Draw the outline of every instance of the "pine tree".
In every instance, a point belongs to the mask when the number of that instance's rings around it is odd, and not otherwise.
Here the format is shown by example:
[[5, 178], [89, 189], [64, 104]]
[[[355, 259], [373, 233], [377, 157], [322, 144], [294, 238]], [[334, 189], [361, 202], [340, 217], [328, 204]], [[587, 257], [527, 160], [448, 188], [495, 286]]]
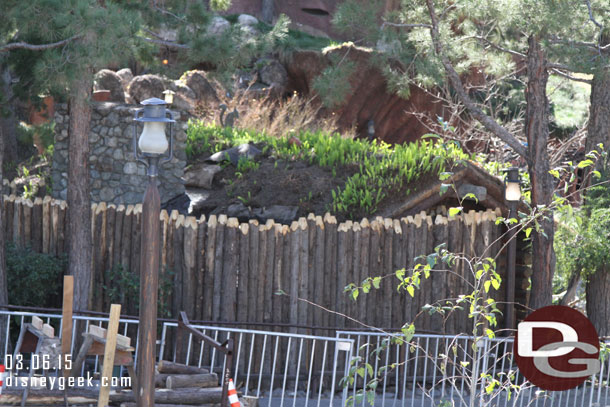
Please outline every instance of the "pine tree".
[[[528, 166], [531, 182], [531, 203], [534, 213], [541, 207], [549, 207], [553, 198], [554, 180], [549, 173], [550, 163], [547, 148], [549, 136], [549, 105], [546, 93], [546, 87], [549, 74], [572, 78], [571, 72], [587, 72], [600, 66], [600, 53], [591, 52], [591, 45], [600, 47], [600, 27], [607, 26], [609, 15], [603, 1], [570, 2], [522, 0], [491, 1], [469, 0], [450, 3], [432, 0], [420, 0], [411, 2], [403, 2], [399, 9], [384, 15], [380, 31], [366, 30], [360, 24], [367, 19], [351, 18], [359, 32], [371, 32], [358, 40], [373, 45], [383, 41], [386, 51], [379, 56], [392, 89], [404, 96], [408, 96], [409, 85], [428, 86], [447, 82], [459, 101], [467, 110], [488, 132], [502, 141], [523, 158]], [[533, 268], [530, 307], [538, 308], [551, 303], [552, 284], [555, 262], [553, 247], [553, 214], [548, 212], [538, 219], [533, 239]], [[497, 86], [498, 78], [512, 79], [525, 67], [527, 79], [524, 134], [513, 134], [494, 117], [489, 108], [477, 100], [486, 99]], [[489, 86], [470, 91], [461, 79], [474, 71], [481, 72]], [[343, 14], [354, 11], [353, 1], [348, 1], [337, 10], [335, 21], [344, 23], [338, 27], [346, 32], [355, 27], [342, 19]]]

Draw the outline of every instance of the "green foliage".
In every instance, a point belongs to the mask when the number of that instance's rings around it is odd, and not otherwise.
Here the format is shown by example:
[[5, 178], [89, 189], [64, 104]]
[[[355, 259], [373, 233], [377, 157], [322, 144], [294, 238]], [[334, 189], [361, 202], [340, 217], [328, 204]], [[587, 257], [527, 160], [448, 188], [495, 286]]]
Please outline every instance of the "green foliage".
[[228, 9], [231, 6], [232, 0], [210, 0], [210, 8], [215, 11], [224, 11]]
[[383, 3], [379, 0], [373, 0], [364, 2], [356, 0], [347, 0], [339, 4], [333, 15], [332, 23], [341, 34], [355, 40], [365, 40], [370, 43], [375, 43], [379, 33], [377, 19], [377, 15]]
[[57, 307], [61, 306], [62, 277], [67, 268], [67, 260], [65, 256], [58, 258], [49, 254], [37, 253], [28, 248], [21, 248], [9, 242], [6, 246], [6, 269], [9, 300], [9, 304], [16, 305], [42, 307]]
[[585, 83], [572, 81], [554, 76], [550, 76], [547, 87], [547, 93], [551, 103], [553, 118], [553, 125], [561, 131], [573, 131], [582, 127], [588, 117], [589, 105], [589, 99], [591, 90], [591, 86]]
[[336, 54], [330, 54], [331, 64], [319, 75], [313, 80], [313, 88], [321, 97], [323, 105], [329, 108], [335, 108], [343, 104], [348, 96], [352, 91], [352, 87], [349, 80], [355, 69], [355, 63], [344, 57], [342, 58]]
[[[137, 312], [139, 309], [140, 280], [139, 273], [128, 270], [121, 264], [117, 264], [105, 272], [105, 281], [111, 282], [103, 286], [105, 294], [110, 302], [125, 304], [130, 300], [135, 306]], [[167, 317], [171, 316], [171, 305], [168, 300], [172, 294], [174, 284], [173, 279], [174, 273], [170, 271], [166, 271], [165, 273], [161, 273], [159, 278], [158, 311], [158, 317]]]
[[[344, 187], [332, 191], [333, 201], [329, 209], [336, 213], [356, 217], [372, 214], [390, 190], [400, 190], [427, 175], [437, 176], [447, 168], [469, 158], [454, 141], [445, 143], [434, 138], [409, 144], [392, 146], [385, 143], [369, 142], [365, 140], [344, 138], [337, 134], [304, 132], [296, 134], [301, 142], [301, 146], [289, 142], [291, 134], [279, 138], [239, 129], [223, 128], [198, 122], [191, 122], [187, 131], [187, 154], [192, 157], [195, 151], [199, 155], [202, 151], [213, 153], [244, 143], [252, 142], [256, 143], [263, 142], [271, 149], [273, 158], [282, 159], [291, 159], [298, 158], [329, 169], [335, 173], [347, 165], [358, 166], [358, 172], [348, 179]], [[245, 161], [241, 164], [244, 169], [257, 169], [257, 163]]]
[[586, 196], [585, 204], [582, 208], [576, 209], [567, 204], [561, 207], [559, 213], [559, 219], [554, 246], [557, 258], [557, 271], [559, 275], [568, 276], [574, 273], [578, 273], [585, 278], [596, 272], [606, 271], [606, 267], [610, 262], [610, 240], [607, 235], [610, 228], [610, 163], [605, 159], [598, 177], [594, 177], [593, 181], [596, 185], [591, 187]]

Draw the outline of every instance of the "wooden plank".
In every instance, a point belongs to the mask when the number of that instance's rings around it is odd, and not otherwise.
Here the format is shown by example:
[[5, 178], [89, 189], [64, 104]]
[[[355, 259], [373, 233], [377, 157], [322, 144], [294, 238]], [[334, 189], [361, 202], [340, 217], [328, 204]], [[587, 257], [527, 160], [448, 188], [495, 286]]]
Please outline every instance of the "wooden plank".
[[37, 329], [41, 331], [42, 331], [44, 323], [42, 319], [36, 316], [32, 316], [31, 323], [32, 326]]
[[404, 292], [398, 292], [396, 288], [399, 283], [395, 276], [397, 270], [404, 268], [404, 251], [402, 247], [403, 237], [401, 225], [399, 219], [394, 219], [392, 222], [392, 227], [393, 231], [392, 236], [392, 256], [391, 267], [387, 283], [390, 288], [390, 297], [392, 300], [392, 307], [391, 326], [395, 328], [399, 328], [406, 322], [403, 315], [404, 310], [404, 306], [403, 302], [404, 298]]
[[[289, 314], [289, 323], [292, 325], [298, 325], [298, 306], [299, 284], [299, 278], [300, 268], [299, 259], [300, 235], [298, 232], [299, 228], [299, 224], [297, 221], [293, 221], [290, 227], [290, 278], [289, 293], [290, 297]], [[291, 326], [290, 331], [296, 334], [296, 328], [292, 327]]]
[[[299, 247], [299, 260], [298, 293], [299, 297], [306, 300], [310, 300], [309, 295], [309, 282], [308, 278], [309, 266], [308, 260], [309, 250], [309, 238], [307, 220], [302, 216], [298, 221], [298, 231], [300, 244]], [[310, 310], [309, 306], [310, 305], [303, 301], [299, 301], [298, 308], [298, 323], [301, 325], [307, 325], [308, 319], [307, 315]], [[311, 334], [311, 331], [302, 329], [300, 333], [307, 334]]]
[[[102, 269], [103, 273], [102, 274], [104, 282], [104, 286], [108, 287], [112, 287], [113, 283], [109, 278], [108, 273], [114, 267], [114, 259], [115, 243], [114, 239], [116, 219], [116, 205], [112, 204], [108, 204], [106, 210], [106, 218], [105, 237], [106, 247], [103, 256], [104, 264]], [[103, 309], [107, 309], [110, 305], [107, 296], [104, 295]]]
[[4, 222], [5, 226], [5, 242], [14, 241], [13, 236], [14, 232], [13, 227], [14, 205], [15, 206], [14, 202], [16, 198], [13, 194], [9, 196], [4, 198], [5, 212]]
[[[99, 338], [107, 339], [108, 330], [103, 327], [91, 324], [89, 327], [88, 333], [89, 333]], [[131, 348], [131, 338], [123, 335], [117, 334], [116, 343], [118, 347], [127, 348]]]
[[[447, 239], [448, 243], [448, 250], [452, 253], [462, 253], [461, 236], [462, 232], [461, 227], [463, 221], [462, 216], [454, 216], [449, 218], [448, 219], [448, 235]], [[452, 272], [447, 275], [447, 296], [454, 301], [457, 300], [458, 296], [463, 293], [458, 292], [458, 287], [460, 286], [459, 275], [459, 269], [461, 261], [457, 261], [455, 265], [451, 269]], [[446, 331], [450, 334], [457, 334], [458, 322], [459, 315], [464, 311], [456, 310], [449, 315], [446, 326]]]
[[250, 225], [246, 223], [242, 223], [239, 227], [239, 249], [238, 284], [237, 307], [237, 321], [244, 322], [248, 322], [248, 297], [250, 292], [249, 289], [249, 275], [248, 258], [250, 247], [249, 236], [250, 238]]
[[[325, 277], [324, 273], [325, 267], [325, 226], [321, 216], [313, 216], [309, 227], [313, 230], [314, 238], [312, 251], [313, 255], [313, 267], [312, 272], [315, 283], [310, 286], [312, 290], [312, 299], [316, 304], [323, 305], [324, 302], [325, 284], [320, 284], [321, 281], [325, 281]], [[312, 325], [317, 326], [324, 326], [325, 317], [325, 313], [320, 307], [316, 307], [312, 311], [313, 316], [312, 321]], [[322, 335], [324, 332], [316, 332], [316, 335]]]
[[237, 272], [239, 257], [238, 235], [239, 223], [237, 218], [228, 218], [225, 230], [224, 252], [223, 255], [224, 259], [222, 267], [223, 278], [222, 283], [221, 316], [221, 320], [230, 321], [235, 321], [237, 313]]
[[115, 222], [113, 234], [113, 246], [114, 248], [113, 257], [111, 260], [111, 267], [115, 267], [121, 264], [122, 260], [121, 253], [122, 255], [122, 232], [126, 209], [125, 205], [118, 205], [115, 212]]
[[[433, 302], [441, 301], [443, 302], [449, 298], [447, 273], [445, 270], [447, 266], [441, 263], [438, 267], [434, 267], [439, 271], [434, 272], [432, 276], [433, 298], [432, 297]], [[434, 232], [433, 230], [434, 244], [435, 248], [444, 243], [447, 249], [448, 233], [448, 221], [446, 217], [442, 215], [437, 215], [434, 221]], [[437, 313], [431, 317], [433, 329], [438, 332], [446, 333], [445, 318], [441, 315]], [[441, 262], [439, 258], [438, 262]]]
[[23, 225], [24, 229], [23, 233], [24, 239], [24, 246], [31, 247], [32, 245], [32, 218], [33, 202], [29, 199], [23, 200]]
[[[352, 254], [351, 265], [352, 263], [351, 271], [347, 278], [346, 285], [352, 283], [356, 284], [358, 282], [360, 275], [360, 257], [362, 229], [360, 222], [353, 222], [353, 231]], [[358, 303], [352, 297], [349, 292], [344, 293], [346, 303], [348, 304], [348, 315], [353, 318], [358, 318]], [[348, 327], [355, 327], [355, 322], [350, 320], [346, 322]]]
[[[334, 303], [337, 284], [336, 276], [337, 264], [337, 223], [336, 218], [328, 213], [326, 213], [323, 219], [324, 223], [325, 237], [324, 266], [325, 283], [324, 286], [324, 299], [322, 306], [328, 309], [334, 307]], [[323, 327], [331, 327], [335, 326], [336, 318], [334, 314], [323, 312]]]
[[33, 251], [39, 253], [42, 251], [42, 233], [43, 229], [42, 220], [42, 198], [38, 197], [34, 200], [34, 204], [32, 210], [32, 223], [31, 242], [31, 246]]
[[12, 222], [13, 222], [13, 242], [17, 245], [23, 247], [23, 226], [22, 219], [23, 207], [23, 203], [22, 205], [23, 199], [19, 196], [15, 201], [15, 203]]
[[[343, 294], [344, 289], [347, 283], [348, 265], [348, 258], [351, 258], [351, 252], [348, 248], [350, 245], [348, 234], [352, 227], [352, 222], [348, 221], [338, 225], [337, 232], [338, 236], [337, 243], [337, 260], [338, 264], [337, 269], [337, 286], [335, 296], [335, 311], [345, 315], [346, 311], [346, 307], [345, 298]], [[345, 328], [345, 317], [338, 316], [336, 320], [336, 326], [339, 328]]]
[[[92, 215], [94, 218], [94, 225], [92, 231], [93, 252], [92, 255], [92, 272], [93, 270], [92, 282], [94, 287], [104, 287], [104, 274], [105, 270], [104, 259], [104, 255], [106, 247], [106, 202], [101, 202], [92, 209]], [[104, 290], [96, 289], [93, 292], [93, 296], [92, 301], [94, 305], [94, 309], [103, 309], [103, 298]]]
[[[309, 293], [307, 298], [311, 301], [315, 301], [316, 292], [322, 287], [316, 282], [316, 252], [316, 246], [315, 248], [317, 229], [315, 223], [315, 216], [313, 213], [309, 213], [307, 217], [308, 259], [308, 270], [307, 274], [308, 282], [308, 289]], [[315, 311], [317, 307], [311, 307], [310, 312], [307, 313], [307, 325], [312, 326], [316, 325], [315, 320]]]
[[186, 217], [184, 225], [184, 232], [183, 253], [184, 263], [183, 294], [184, 295], [183, 310], [187, 312], [188, 315], [196, 316], [197, 288], [197, 282], [196, 267], [197, 265], [196, 258], [198, 227], [197, 221], [195, 217]]
[[189, 388], [200, 388], [217, 387], [219, 384], [218, 380], [218, 376], [214, 373], [206, 373], [202, 374], [171, 375], [166, 378], [166, 386], [168, 389]]
[[[173, 259], [173, 264], [171, 270], [174, 276], [168, 277], [173, 280], [172, 305], [172, 315], [178, 315], [180, 311], [184, 310], [184, 279], [185, 275], [184, 270], [184, 225], [185, 219], [184, 215], [179, 215], [176, 219], [172, 228], [173, 230], [171, 247], [171, 251]], [[186, 354], [186, 349], [184, 353]]]
[[216, 215], [211, 215], [207, 223], [207, 228], [205, 258], [205, 264], [204, 279], [205, 283], [204, 288], [204, 303], [202, 306], [203, 320], [212, 320], [212, 311], [214, 288], [214, 270], [216, 247], [216, 243], [217, 219]]
[[255, 307], [256, 312], [254, 321], [261, 322], [264, 320], [264, 305], [265, 287], [267, 283], [267, 277], [268, 277], [266, 268], [268, 244], [267, 245], [268, 238], [266, 225], [260, 225], [257, 229], [257, 233], [259, 237], [258, 250], [258, 263], [256, 279], [256, 285], [252, 287], [252, 295], [254, 295], [256, 299]]
[[216, 240], [214, 268], [214, 288], [213, 299], [212, 320], [217, 321], [222, 320], [221, 307], [221, 301], [223, 281], [224, 238], [227, 220], [227, 215], [220, 215], [218, 218], [218, 223], [216, 231]]
[[393, 254], [393, 220], [385, 218], [383, 222], [383, 227], [381, 231], [383, 236], [383, 245], [381, 274], [382, 278], [378, 292], [378, 299], [381, 295], [381, 301], [383, 312], [382, 321], [384, 326], [389, 328], [392, 327], [392, 321], [393, 303], [392, 299], [394, 290], [391, 289], [394, 282], [391, 278], [393, 262], [392, 260]]
[[[100, 391], [98, 401], [98, 407], [106, 407], [109, 403], [109, 397], [111, 388], [110, 384], [112, 376], [116, 347], [117, 343], [116, 341], [117, 337], [121, 306], [120, 304], [112, 304], [110, 311], [110, 316], [106, 341], [105, 351], [103, 360], [102, 375], [102, 382], [100, 386]], [[105, 384], [103, 378], [106, 378], [107, 382]]]
[[190, 366], [182, 364], [164, 360], [160, 360], [157, 366], [157, 372], [164, 374], [205, 374], [210, 372], [207, 369], [194, 366]]
[[121, 242], [121, 261], [120, 263], [125, 271], [133, 273], [140, 271], [131, 269], [131, 254], [132, 228], [134, 205], [128, 205], [125, 211], [125, 215], [123, 220], [123, 224]]
[[[130, 246], [130, 269], [132, 273], [140, 273], [140, 263], [142, 248], [141, 250], [142, 240], [142, 211], [143, 209], [142, 204], [135, 204], [133, 210], [131, 226]], [[161, 278], [158, 280], [162, 282]]]
[[54, 329], [51, 325], [47, 324], [43, 324], [42, 333], [46, 336], [50, 338], [54, 338], [55, 337], [55, 333]]
[[285, 238], [287, 232], [283, 225], [275, 225], [274, 237], [275, 243], [274, 267], [273, 284], [272, 309], [273, 309], [272, 316], [272, 322], [284, 322], [282, 318], [283, 312], [283, 307], [285, 299], [283, 295], [274, 295], [280, 292], [285, 292], [284, 279], [284, 275], [286, 272], [283, 258]]
[[[363, 280], [369, 276], [369, 271], [370, 267], [369, 263], [370, 253], [370, 242], [371, 230], [369, 221], [364, 217], [360, 223], [360, 225], [362, 230], [360, 242], [360, 248], [359, 271], [358, 276], [355, 275], [356, 279], [355, 284], [359, 286]], [[357, 302], [358, 304], [358, 308], [357, 319], [363, 322], [367, 322], [367, 300], [362, 296], [358, 296]]]
[[263, 322], [272, 323], [273, 313], [273, 307], [272, 303], [273, 297], [273, 289], [274, 283], [273, 279], [274, 275], [276, 241], [275, 236], [276, 231], [275, 222], [271, 219], [266, 221], [265, 230], [267, 245], [265, 260], [265, 265], [263, 271], [265, 275], [265, 279], [266, 283], [264, 287], [263, 296]]
[[195, 257], [196, 265], [195, 273], [196, 283], [196, 298], [194, 319], [199, 320], [203, 320], [204, 318], [203, 314], [204, 298], [205, 293], [204, 288], [207, 283], [205, 280], [205, 256], [206, 252], [205, 248], [207, 228], [207, 223], [203, 214], [197, 222], [197, 236]]
[[[381, 234], [383, 226], [377, 218], [371, 222], [370, 250], [369, 261], [369, 275], [361, 278], [363, 280], [368, 277], [374, 277], [381, 274], [381, 267], [382, 255], [380, 245]], [[378, 310], [378, 294], [377, 290], [373, 289], [367, 294], [363, 294], [358, 298], [363, 297], [367, 303], [366, 316], [366, 323], [377, 326], [378, 325], [383, 324], [383, 319]]]
[[58, 204], [52, 204], [51, 208], [52, 212], [53, 227], [52, 231], [51, 250], [54, 246], [56, 255], [60, 255], [67, 252], [67, 241], [66, 243], [67, 226], [65, 221], [67, 216], [67, 203], [64, 201], [59, 201]]
[[[63, 281], [63, 291], [62, 314], [61, 341], [61, 354], [65, 357], [70, 354], [71, 357], [72, 333], [73, 303], [74, 281], [74, 276], [65, 275]], [[70, 371], [65, 369], [63, 373], [64, 377], [69, 377]]]

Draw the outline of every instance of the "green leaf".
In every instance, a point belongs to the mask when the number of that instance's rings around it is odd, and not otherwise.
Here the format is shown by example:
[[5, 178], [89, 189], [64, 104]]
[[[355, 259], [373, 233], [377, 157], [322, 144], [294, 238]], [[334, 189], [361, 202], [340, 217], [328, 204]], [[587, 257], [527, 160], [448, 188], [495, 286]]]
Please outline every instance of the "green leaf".
[[407, 292], [409, 293], [411, 297], [414, 297], [414, 291], [415, 291], [413, 286], [412, 285], [408, 285], [406, 288]]
[[580, 162], [579, 163], [577, 167], [578, 168], [585, 168], [590, 166], [594, 164], [593, 160], [587, 159]]
[[490, 284], [491, 286], [491, 281], [489, 280], [484, 282], [484, 288], [486, 293], [489, 292]]
[[451, 185], [449, 184], [442, 183], [440, 186], [439, 196], [440, 194], [441, 196], [445, 194]]
[[373, 278], [372, 282], [375, 289], [379, 289], [380, 287], [380, 285], [381, 277], [379, 276]]
[[461, 207], [451, 207], [448, 212], [449, 216], [449, 217], [453, 217], [457, 215], [462, 212], [463, 208]]
[[443, 181], [448, 179], [449, 178], [455, 174], [452, 172], [443, 172], [439, 174], [439, 180]]

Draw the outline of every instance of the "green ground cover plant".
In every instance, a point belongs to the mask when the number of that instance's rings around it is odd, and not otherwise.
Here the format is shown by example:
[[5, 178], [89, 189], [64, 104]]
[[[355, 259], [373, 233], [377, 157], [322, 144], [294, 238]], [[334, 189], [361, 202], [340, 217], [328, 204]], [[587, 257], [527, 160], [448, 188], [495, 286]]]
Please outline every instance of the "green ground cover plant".
[[[270, 136], [264, 133], [240, 129], [219, 127], [215, 125], [194, 121], [190, 121], [187, 133], [187, 156], [192, 159], [221, 151], [227, 148], [245, 143], [255, 143], [273, 160], [299, 160], [330, 169], [334, 176], [348, 166], [357, 168], [354, 175], [348, 178], [345, 185], [332, 191], [333, 200], [328, 210], [336, 214], [342, 214], [352, 217], [370, 215], [376, 212], [380, 204], [389, 194], [403, 193], [407, 195], [413, 192], [414, 185], [425, 176], [437, 177], [459, 163], [470, 158], [456, 142], [446, 142], [435, 136], [430, 136], [414, 143], [392, 146], [387, 143], [342, 137], [336, 133], [332, 134], [321, 131], [310, 131], [292, 132], [280, 137]], [[239, 162], [239, 174], [259, 168], [254, 162]], [[298, 138], [299, 142], [294, 142], [294, 137]]]

